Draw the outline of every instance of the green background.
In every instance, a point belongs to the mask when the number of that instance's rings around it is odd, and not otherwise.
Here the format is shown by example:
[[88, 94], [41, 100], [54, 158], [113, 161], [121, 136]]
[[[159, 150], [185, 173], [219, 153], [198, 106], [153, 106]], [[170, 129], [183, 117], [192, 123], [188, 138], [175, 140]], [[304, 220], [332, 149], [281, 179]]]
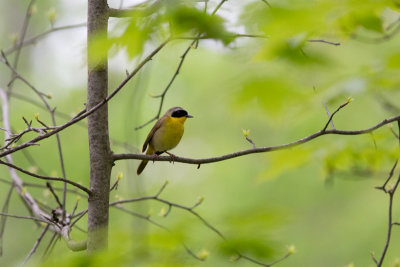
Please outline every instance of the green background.
[[[110, 200], [154, 195], [168, 179], [169, 183], [160, 198], [189, 207], [204, 196], [204, 201], [194, 210], [226, 236], [226, 242], [187, 211], [173, 208], [167, 217], [159, 216], [169, 207], [153, 200], [124, 205], [124, 207], [146, 216], [168, 228], [169, 232], [115, 209], [110, 209], [110, 250], [89, 258], [82, 252], [70, 252], [61, 239], [50, 257], [41, 263], [41, 256], [52, 235], [48, 233], [30, 263], [47, 266], [229, 266], [255, 266], [244, 259], [234, 262], [234, 250], [266, 263], [274, 261], [287, 253], [288, 246], [294, 245], [297, 252], [278, 265], [285, 266], [374, 266], [370, 252], [380, 257], [386, 238], [388, 214], [388, 196], [373, 187], [382, 185], [398, 155], [398, 142], [387, 125], [371, 134], [356, 136], [327, 135], [295, 148], [277, 152], [250, 155], [202, 166], [163, 162], [150, 163], [141, 176], [136, 176], [137, 160], [117, 161], [112, 174], [112, 184], [122, 171], [123, 177], [117, 190], [111, 193]], [[207, 158], [250, 148], [242, 130], [250, 130], [249, 136], [258, 147], [285, 144], [307, 136], [322, 129], [328, 118], [324, 105], [332, 112], [351, 97], [353, 101], [334, 116], [333, 123], [338, 130], [356, 130], [370, 127], [385, 119], [399, 114], [399, 36], [379, 39], [398, 26], [398, 7], [394, 1], [270, 1], [271, 9], [261, 1], [240, 2], [231, 0], [221, 8], [221, 21], [212, 21], [221, 26], [214, 37], [223, 41], [201, 40], [197, 49], [191, 49], [178, 76], [166, 96], [163, 111], [170, 107], [181, 106], [195, 117], [186, 122], [184, 138], [172, 153], [191, 158]], [[85, 28], [55, 33], [22, 51], [20, 73], [44, 92], [53, 94], [50, 104], [66, 114], [76, 114], [86, 101], [86, 56]], [[159, 99], [150, 97], [162, 92], [175, 72], [181, 56], [191, 41], [177, 40], [171, 42], [140, 71], [109, 104], [110, 138], [126, 145], [112, 143], [112, 151], [119, 153], [137, 153], [152, 125], [136, 132], [134, 128], [152, 118], [158, 110]], [[99, 39], [97, 50], [111, 45], [109, 87], [112, 91], [125, 77], [125, 70], [131, 71], [137, 63], [165, 38], [165, 30], [156, 29], [145, 39], [138, 39], [145, 30], [136, 28], [128, 21], [117, 23], [113, 18], [109, 31], [120, 38], [111, 44]], [[69, 128], [61, 133], [67, 176], [76, 181], [89, 186], [89, 171], [87, 135], [84, 122]], [[31, 222], [8, 218], [4, 240], [4, 254], [0, 259], [0, 266], [18, 265], [29, 252], [41, 230]], [[57, 12], [56, 26], [85, 21], [85, 6], [73, 2], [39, 1], [27, 36], [32, 36], [49, 28], [47, 13], [53, 6]], [[40, 173], [55, 176], [61, 175], [54, 136], [29, 149], [37, 164], [28, 162], [21, 151], [13, 154], [15, 164]], [[7, 49], [12, 43], [8, 37], [20, 29], [27, 1], [1, 1], [0, 47]], [[41, 120], [49, 122], [49, 117], [44, 110], [17, 99], [11, 99], [12, 124], [16, 131], [24, 129], [23, 116], [31, 121], [38, 112]], [[395, 226], [384, 266], [396, 266], [400, 254], [399, 229]], [[192, 28], [207, 31], [208, 25], [200, 23], [210, 18], [199, 16], [194, 25], [177, 29], [187, 36], [193, 36]], [[54, 200], [48, 191], [26, 187], [37, 199], [54, 206]], [[10, 213], [29, 215], [15, 192], [11, 200]], [[226, 31], [265, 35], [269, 38], [241, 38], [226, 41]], [[186, 252], [180, 239], [196, 254], [202, 251], [209, 256], [204, 262], [196, 260]], [[13, 89], [19, 93], [34, 98], [34, 94], [18, 80]], [[2, 64], [0, 70], [1, 87], [5, 88], [10, 76], [9, 70]], [[322, 39], [342, 44], [338, 46], [322, 43], [309, 43], [308, 39]], [[399, 196], [394, 197], [394, 222], [399, 220], [398, 206]], [[0, 201], [4, 199], [10, 186], [0, 183]], [[74, 229], [71, 234], [75, 240], [83, 240], [86, 234]], [[71, 194], [68, 198], [68, 211], [72, 210], [77, 198]], [[6, 167], [1, 167], [0, 178], [10, 179]], [[180, 10], [166, 19], [179, 22]], [[86, 199], [81, 198], [78, 210], [86, 208]], [[37, 182], [33, 178], [20, 174], [25, 182]], [[86, 217], [77, 224], [86, 230]], [[65, 118], [57, 118], [59, 124], [66, 122]], [[218, 1], [210, 1], [210, 10]], [[66, 40], [73, 37], [77, 38], [69, 44]], [[153, 27], [157, 22], [145, 22]]]

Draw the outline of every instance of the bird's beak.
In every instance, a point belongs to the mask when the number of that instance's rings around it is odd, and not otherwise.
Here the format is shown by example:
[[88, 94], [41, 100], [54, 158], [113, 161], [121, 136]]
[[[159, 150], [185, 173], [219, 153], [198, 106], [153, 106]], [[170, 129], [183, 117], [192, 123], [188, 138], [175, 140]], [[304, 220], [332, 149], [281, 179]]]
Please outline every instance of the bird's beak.
[[188, 115], [185, 116], [188, 118], [193, 118], [193, 116], [188, 114]]

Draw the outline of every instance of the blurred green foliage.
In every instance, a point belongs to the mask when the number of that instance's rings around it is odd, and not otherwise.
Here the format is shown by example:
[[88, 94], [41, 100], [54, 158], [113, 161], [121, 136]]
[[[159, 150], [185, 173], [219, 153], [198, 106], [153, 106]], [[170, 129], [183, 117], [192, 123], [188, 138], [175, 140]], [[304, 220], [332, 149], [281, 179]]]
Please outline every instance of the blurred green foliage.
[[[214, 40], [201, 40], [197, 49], [191, 49], [177, 78], [167, 94], [163, 111], [172, 106], [183, 106], [196, 118], [187, 122], [183, 141], [172, 153], [195, 158], [209, 157], [250, 148], [241, 129], [250, 129], [249, 137], [259, 147], [288, 143], [316, 132], [324, 126], [328, 118], [324, 105], [332, 112], [351, 96], [355, 100], [334, 116], [333, 122], [336, 129], [351, 130], [368, 128], [386, 118], [399, 114], [400, 85], [399, 66], [399, 2], [386, 0], [295, 1], [283, 0], [269, 1], [271, 8], [261, 1], [242, 1], [227, 1], [213, 17], [209, 12], [219, 1], [209, 1], [208, 12], [204, 14], [204, 4], [191, 1], [172, 1], [158, 5], [149, 13], [144, 9], [132, 11], [132, 18], [119, 19], [110, 26], [109, 39], [99, 35], [90, 49], [110, 52], [110, 90], [114, 89], [142, 57], [170, 36], [208, 36]], [[278, 266], [344, 266], [353, 262], [357, 266], [373, 266], [369, 251], [380, 256], [386, 236], [387, 214], [387, 198], [373, 187], [383, 184], [393, 163], [399, 156], [398, 142], [387, 125], [373, 133], [360, 136], [324, 136], [298, 147], [282, 151], [247, 156], [214, 164], [205, 164], [200, 167], [185, 164], [151, 163], [140, 178], [135, 175], [136, 161], [117, 162], [112, 177], [112, 183], [122, 171], [124, 175], [117, 190], [111, 193], [111, 201], [155, 194], [167, 178], [170, 183], [160, 197], [189, 207], [204, 195], [204, 202], [194, 210], [226, 236], [226, 242], [191, 213], [174, 207], [165, 217], [167, 206], [152, 199], [123, 206], [169, 228], [164, 230], [145, 220], [111, 208], [110, 213], [110, 249], [88, 258], [84, 252], [72, 253], [61, 240], [57, 243], [51, 256], [42, 263], [41, 256], [52, 235], [47, 234], [30, 264], [48, 266], [255, 266], [244, 259], [234, 262], [237, 250], [260, 261], [270, 262], [286, 254], [288, 245], [295, 244], [297, 253], [282, 262]], [[162, 93], [175, 71], [182, 54], [192, 40], [174, 40], [167, 46], [109, 103], [110, 131], [113, 152], [138, 152], [150, 126], [138, 131], [132, 129], [154, 116], [158, 109], [158, 100], [148, 96]], [[75, 114], [85, 101], [86, 82], [73, 86], [61, 80], [74, 80], [66, 67], [59, 72], [43, 74], [38, 64], [51, 60], [46, 48], [39, 42], [36, 46], [27, 48], [20, 71], [42, 90], [54, 94], [51, 104], [67, 114]], [[68, 177], [88, 186], [88, 151], [85, 123], [67, 129], [61, 135]], [[18, 265], [31, 248], [41, 229], [30, 223], [9, 218], [4, 243], [4, 255], [0, 260], [0, 265]], [[35, 169], [41, 174], [60, 175], [55, 139], [50, 139], [28, 149], [36, 163], [29, 162], [22, 153], [16, 153], [13, 158], [18, 165]], [[34, 114], [39, 112], [41, 120], [49, 121], [49, 116], [37, 107], [12, 98], [12, 123], [17, 131], [26, 127], [20, 116], [34, 120]], [[24, 4], [15, 1], [15, 23], [8, 23], [9, 15], [2, 16], [0, 32], [4, 37], [16, 32], [22, 20]], [[52, 6], [47, 2], [38, 4], [38, 14], [33, 17], [32, 32], [39, 33], [48, 23], [46, 13]], [[386, 260], [387, 266], [392, 266], [399, 256], [400, 242], [394, 234]], [[36, 198], [54, 208], [54, 199], [47, 190], [26, 187]], [[9, 213], [26, 214], [26, 209], [14, 193]], [[1, 88], [6, 86], [10, 74], [0, 65]], [[15, 90], [27, 96], [33, 96], [27, 87], [17, 81]], [[262, 35], [267, 38], [231, 38], [234, 33]], [[86, 234], [74, 229], [71, 234], [75, 240], [83, 240]], [[86, 61], [78, 48], [83, 45], [66, 47]], [[0, 184], [0, 202], [10, 186]], [[397, 204], [400, 198], [396, 195], [394, 220], [400, 221]], [[72, 210], [76, 196], [69, 196], [67, 209]], [[183, 244], [195, 254], [206, 261], [195, 260], [186, 250]], [[323, 40], [342, 43], [338, 46], [308, 40]], [[2, 177], [9, 179], [7, 168], [1, 168]], [[84, 197], [79, 204], [79, 210], [87, 208]], [[7, 48], [12, 41], [1, 40], [0, 45]], [[12, 9], [8, 2], [0, 15]], [[55, 9], [62, 16], [70, 16], [61, 9]], [[85, 219], [77, 224], [86, 230]], [[66, 118], [58, 118], [58, 123], [66, 122]], [[25, 181], [32, 182], [32, 178], [22, 176]]]
[[193, 1], [176, 1], [160, 2], [140, 9], [129, 11], [131, 18], [125, 19], [118, 23], [115, 31], [120, 33], [120, 28], [124, 29], [117, 37], [111, 32], [111, 39], [104, 36], [98, 36], [91, 46], [92, 50], [99, 53], [94, 53], [93, 57], [98, 57], [102, 55], [102, 51], [109, 50], [116, 52], [122, 49], [126, 49], [128, 56], [133, 58], [142, 53], [146, 43], [151, 41], [165, 39], [171, 37], [193, 37], [201, 35], [221, 41], [226, 45], [233, 41], [231, 34], [225, 29], [224, 24], [225, 20], [218, 15], [212, 15], [204, 12], [195, 7]]

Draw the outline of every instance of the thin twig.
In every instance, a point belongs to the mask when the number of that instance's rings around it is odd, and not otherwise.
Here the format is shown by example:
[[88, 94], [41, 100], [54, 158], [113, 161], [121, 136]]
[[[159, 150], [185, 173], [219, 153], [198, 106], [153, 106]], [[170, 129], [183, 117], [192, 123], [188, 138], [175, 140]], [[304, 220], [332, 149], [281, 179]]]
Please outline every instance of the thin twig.
[[[31, 16], [32, 16], [32, 8], [36, 0], [31, 0], [28, 5], [26, 13], [24, 19], [23, 24], [19, 38], [16, 45], [16, 54], [14, 60], [13, 67], [16, 69], [18, 65], [19, 60], [21, 51], [22, 49], [22, 45], [24, 41], [29, 24]], [[9, 89], [8, 91], [10, 92], [12, 88], [12, 82], [9, 85]], [[14, 81], [14, 74], [12, 74], [11, 82]]]
[[[16, 78], [20, 79], [34, 91], [39, 97], [45, 106], [51, 117], [53, 127], [56, 127], [56, 121], [54, 111], [54, 109], [50, 107], [49, 103], [48, 102], [44, 96], [45, 94], [40, 91], [34, 86], [29, 82], [18, 74], [15, 67], [12, 67], [9, 63], [6, 56], [5, 57], [4, 52], [2, 55], [6, 65], [12, 70]], [[62, 174], [62, 178], [66, 180], [67, 179], [66, 174], [65, 167], [62, 150], [60, 137], [58, 133], [56, 133], [56, 138], [59, 158]], [[63, 200], [63, 205], [61, 206], [65, 207], [66, 199], [67, 187], [67, 183], [64, 183]], [[43, 125], [46, 129], [49, 129], [49, 127], [37, 118], [37, 121]], [[63, 212], [63, 217], [65, 217], [65, 209]]]
[[39, 236], [30, 252], [29, 253], [24, 260], [22, 265], [25, 265], [32, 255], [34, 254], [42, 239], [48, 230], [49, 228], [49, 224], [47, 224]]
[[182, 53], [181, 58], [177, 68], [169, 83], [160, 95], [152, 96], [155, 98], [160, 98], [160, 102], [159, 106], [158, 111], [155, 117], [154, 117], [145, 123], [141, 125], [136, 127], [135, 130], [138, 130], [144, 127], [152, 122], [156, 120], [160, 117], [164, 101], [166, 94], [177, 76], [178, 76], [180, 70], [186, 57], [186, 56], [192, 47], [195, 42], [194, 40], [187, 48], [183, 54]]
[[[23, 101], [31, 104], [41, 109], [47, 110], [47, 109], [42, 103], [31, 98], [26, 96], [27, 95], [20, 94], [14, 91], [10, 93], [10, 96]], [[123, 148], [125, 148], [130, 151], [134, 151], [136, 148], [126, 142], [122, 142], [111, 138], [110, 140], [113, 145], [115, 146], [119, 146]], [[70, 120], [71, 119], [71, 115], [57, 110], [53, 110], [55, 116], [66, 120]], [[34, 163], [34, 159], [30, 156], [28, 154], [30, 153], [26, 150], [22, 150], [26, 157], [28, 161], [30, 161], [32, 165], [38, 165]], [[79, 121], [79, 122], [75, 124], [85, 129], [87, 128], [87, 124], [83, 121]]]
[[76, 215], [77, 218], [70, 224], [71, 229], [84, 215], [86, 215], [88, 211], [87, 209], [84, 211], [79, 213], [77, 217]]
[[80, 121], [88, 116], [93, 113], [114, 97], [142, 68], [145, 65], [167, 44], [170, 40], [168, 39], [160, 45], [141, 62], [117, 87], [117, 88], [108, 95], [107, 98], [100, 102], [89, 110], [83, 110], [76, 116], [66, 123], [57, 127], [53, 130], [45, 134], [36, 137], [24, 143], [1, 153], [0, 154], [0, 158], [30, 146], [59, 132], [71, 126]]
[[50, 248], [55, 240], [55, 237], [56, 239], [57, 235], [59, 235], [58, 233], [54, 232], [49, 242], [49, 243], [46, 248], [42, 256], [43, 259], [47, 254]]
[[70, 180], [62, 179], [64, 178], [45, 176], [39, 175], [28, 171], [21, 168], [13, 164], [0, 160], [0, 164], [2, 164], [12, 168], [28, 175], [33, 177], [45, 180], [55, 181], [59, 181], [63, 182], [68, 183], [84, 191], [90, 195], [92, 193], [91, 192], [88, 188]]
[[46, 186], [50, 191], [54, 197], [59, 206], [59, 207], [63, 209], [64, 207], [63, 203], [61, 203], [57, 195], [49, 182], [46, 182]]
[[163, 192], [165, 188], [168, 184], [167, 180], [161, 188], [155, 195], [146, 197], [133, 198], [124, 200], [120, 200], [112, 202], [110, 202], [110, 206], [116, 206], [125, 203], [129, 203], [147, 200], [154, 200], [165, 204], [169, 206], [169, 207], [173, 207], [185, 210], [189, 212], [193, 215], [197, 217], [206, 226], [214, 232], [223, 239], [225, 240], [226, 239], [222, 233], [217, 229], [213, 226], [199, 214], [195, 211], [194, 212], [194, 208], [195, 208], [202, 203], [202, 199], [197, 202], [197, 203], [190, 207], [185, 206], [160, 198], [159, 195]]
[[10, 214], [1, 212], [0, 215], [9, 217], [14, 218], [30, 220], [36, 221], [40, 222], [49, 223], [49, 221], [42, 219], [34, 217], [29, 216], [25, 216]]
[[322, 130], [324, 132], [327, 128], [329, 124], [332, 120], [335, 114], [339, 111], [344, 107], [348, 105], [350, 102], [350, 100], [347, 101], [343, 104], [338, 107], [330, 116], [327, 122]]
[[[1, 216], [0, 231], [0, 256], [4, 255], [3, 254], [3, 243], [5, 227], [7, 219], [7, 217], [5, 216]], [[8, 213], [9, 202], [14, 188], [14, 183], [11, 183], [11, 185], [6, 197], [4, 204], [3, 203], [2, 213]]]
[[[171, 231], [166, 227], [158, 223], [153, 220], [148, 216], [145, 216], [141, 214], [134, 212], [119, 206], [112, 206], [124, 212], [133, 216], [147, 221], [153, 225], [154, 225], [168, 232], [169, 233], [171, 233]], [[189, 255], [198, 260], [203, 261], [204, 259], [199, 258], [183, 241], [179, 240], [179, 241]]]
[[400, 32], [400, 24], [399, 24], [389, 33], [383, 33], [383, 35], [381, 37], [373, 38], [362, 36], [356, 34], [352, 34], [351, 37], [355, 39], [363, 42], [375, 44], [384, 42], [390, 40]]
[[393, 198], [396, 191], [400, 182], [400, 173], [395, 184], [392, 188], [388, 190], [385, 188], [388, 181], [392, 178], [393, 174], [394, 171], [397, 165], [397, 160], [390, 172], [389, 177], [382, 186], [376, 188], [381, 190], [389, 195], [388, 217], [388, 227], [386, 240], [383, 251], [380, 257], [379, 261], [375, 258], [373, 254], [371, 254], [372, 257], [377, 266], [377, 267], [381, 267], [385, 258], [386, 254], [388, 250], [391, 238], [392, 232], [392, 228], [395, 223], [393, 223]]
[[[52, 216], [43, 211], [39, 206], [36, 200], [26, 190], [23, 186], [23, 181], [18, 175], [15, 168], [12, 168], [13, 162], [12, 156], [10, 154], [5, 156], [6, 164], [8, 164], [9, 170], [10, 175], [12, 179], [16, 190], [25, 205], [32, 216], [24, 218], [34, 218], [35, 222], [41, 221], [52, 224], [56, 227], [52, 227], [51, 230], [55, 232], [60, 231], [60, 225], [52, 221]], [[2, 113], [3, 125], [6, 130], [5, 134], [5, 139], [10, 137], [10, 133], [9, 108], [9, 104], [7, 95], [5, 91], [0, 88], [0, 97], [2, 101]]]
[[[160, 95], [154, 96], [154, 98], [160, 98], [160, 102], [158, 108], [157, 115], [152, 118], [146, 122], [136, 127], [135, 126], [135, 130], [138, 130], [148, 125], [154, 121], [155, 121], [160, 117], [165, 97], [168, 91], [172, 84], [175, 80], [178, 75], [181, 68], [187, 55], [192, 48], [195, 47], [198, 41], [201, 37], [201, 34], [197, 34], [197, 36], [191, 39], [193, 39], [193, 40], [190, 45], [189, 45], [181, 56], [180, 61], [176, 70], [166, 87]], [[215, 15], [216, 13], [220, 8], [227, 0], [222, 0], [211, 13], [211, 16]], [[186, 39], [183, 37], [174, 37], [170, 39], [172, 40], [183, 39]]]
[[[23, 186], [25, 187], [40, 188], [44, 189], [47, 188], [46, 185], [39, 184], [33, 183], [23, 182]], [[68, 192], [73, 193], [81, 197], [87, 198], [88, 197], [87, 195], [75, 190], [75, 188], [73, 189], [68, 189]], [[10, 184], [11, 186], [12, 182], [10, 181], [8, 181], [4, 179], [0, 178], [0, 181], [1, 183]], [[63, 191], [63, 188], [58, 187], [54, 187], [52, 188], [56, 191]]]
[[52, 237], [51, 241], [46, 248], [45, 253], [44, 251], [43, 257], [44, 257], [51, 254], [54, 249], [55, 245], [56, 245], [57, 241], [61, 240], [61, 234], [54, 233], [54, 235]]
[[311, 39], [307, 40], [308, 42], [317, 43], [323, 43], [332, 45], [337, 46], [341, 45], [341, 43], [337, 42], [333, 42], [321, 39]]
[[272, 6], [271, 5], [268, 1], [264, 0], [260, 0], [268, 6], [268, 7], [272, 9]]
[[[55, 32], [63, 30], [73, 29], [82, 27], [86, 27], [87, 24], [85, 23], [78, 23], [80, 24], [68, 25], [58, 27], [54, 27], [29, 39], [22, 42], [21, 47], [23, 47], [29, 45], [34, 44], [39, 40], [43, 38], [49, 34]], [[7, 56], [16, 51], [17, 51], [17, 46], [16, 48], [15, 46], [8, 49], [4, 50], [5, 55], [7, 55]]]
[[71, 214], [71, 217], [73, 217], [75, 213], [79, 203], [80, 199], [79, 196], [76, 201], [75, 205]]
[[388, 191], [386, 190], [386, 186], [389, 181], [392, 177], [394, 173], [394, 171], [398, 163], [398, 161], [397, 159], [393, 166], [390, 172], [388, 177], [382, 186], [376, 187], [374, 188], [381, 190], [383, 190], [386, 194]]
[[211, 15], [215, 15], [217, 12], [221, 7], [227, 0], [224, 0], [220, 1], [220, 2], [212, 12]]
[[268, 263], [264, 263], [254, 259], [242, 254], [238, 253], [238, 258], [234, 261], [236, 261], [242, 258], [247, 260], [255, 264], [266, 267], [270, 267], [284, 260], [293, 254], [291, 252], [287, 252], [285, 255], [278, 259], [272, 262]]
[[[134, 216], [147, 220], [153, 224], [166, 230], [169, 231], [168, 229], [161, 225], [153, 221], [147, 216], [142, 215], [128, 210], [122, 207], [121, 204], [147, 200], [154, 200], [168, 205], [168, 210], [163, 216], [165, 217], [170, 211], [172, 207], [178, 208], [187, 211], [196, 217], [208, 228], [219, 236], [222, 240], [226, 241], [227, 239], [217, 228], [212, 225], [199, 214], [193, 210], [197, 207], [203, 202], [203, 198], [200, 198], [195, 204], [190, 207], [181, 205], [173, 202], [168, 201], [159, 197], [159, 196], [164, 190], [168, 184], [167, 180], [160, 189], [155, 195], [147, 197], [133, 198], [131, 199], [115, 201], [110, 203], [110, 207], [115, 207], [119, 209], [129, 213]], [[288, 252], [288, 254], [272, 263], [266, 264], [247, 256], [237, 251], [236, 253], [242, 258], [254, 263], [264, 266], [270, 266], [283, 260], [292, 254], [292, 252]], [[200, 258], [196, 255], [182, 242], [181, 242], [184, 247], [189, 254], [197, 259], [204, 260]], [[84, 214], [85, 210], [80, 214]]]

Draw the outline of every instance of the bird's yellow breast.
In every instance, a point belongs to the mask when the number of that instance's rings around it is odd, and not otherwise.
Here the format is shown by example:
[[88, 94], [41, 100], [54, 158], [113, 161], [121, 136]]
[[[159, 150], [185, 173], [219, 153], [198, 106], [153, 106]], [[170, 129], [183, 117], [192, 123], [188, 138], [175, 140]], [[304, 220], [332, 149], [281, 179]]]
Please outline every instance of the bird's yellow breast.
[[177, 146], [181, 139], [184, 132], [184, 122], [186, 121], [186, 117], [174, 118], [176, 117], [166, 117], [163, 122], [161, 126], [155, 133], [150, 143], [155, 152], [163, 152], [172, 149]]

